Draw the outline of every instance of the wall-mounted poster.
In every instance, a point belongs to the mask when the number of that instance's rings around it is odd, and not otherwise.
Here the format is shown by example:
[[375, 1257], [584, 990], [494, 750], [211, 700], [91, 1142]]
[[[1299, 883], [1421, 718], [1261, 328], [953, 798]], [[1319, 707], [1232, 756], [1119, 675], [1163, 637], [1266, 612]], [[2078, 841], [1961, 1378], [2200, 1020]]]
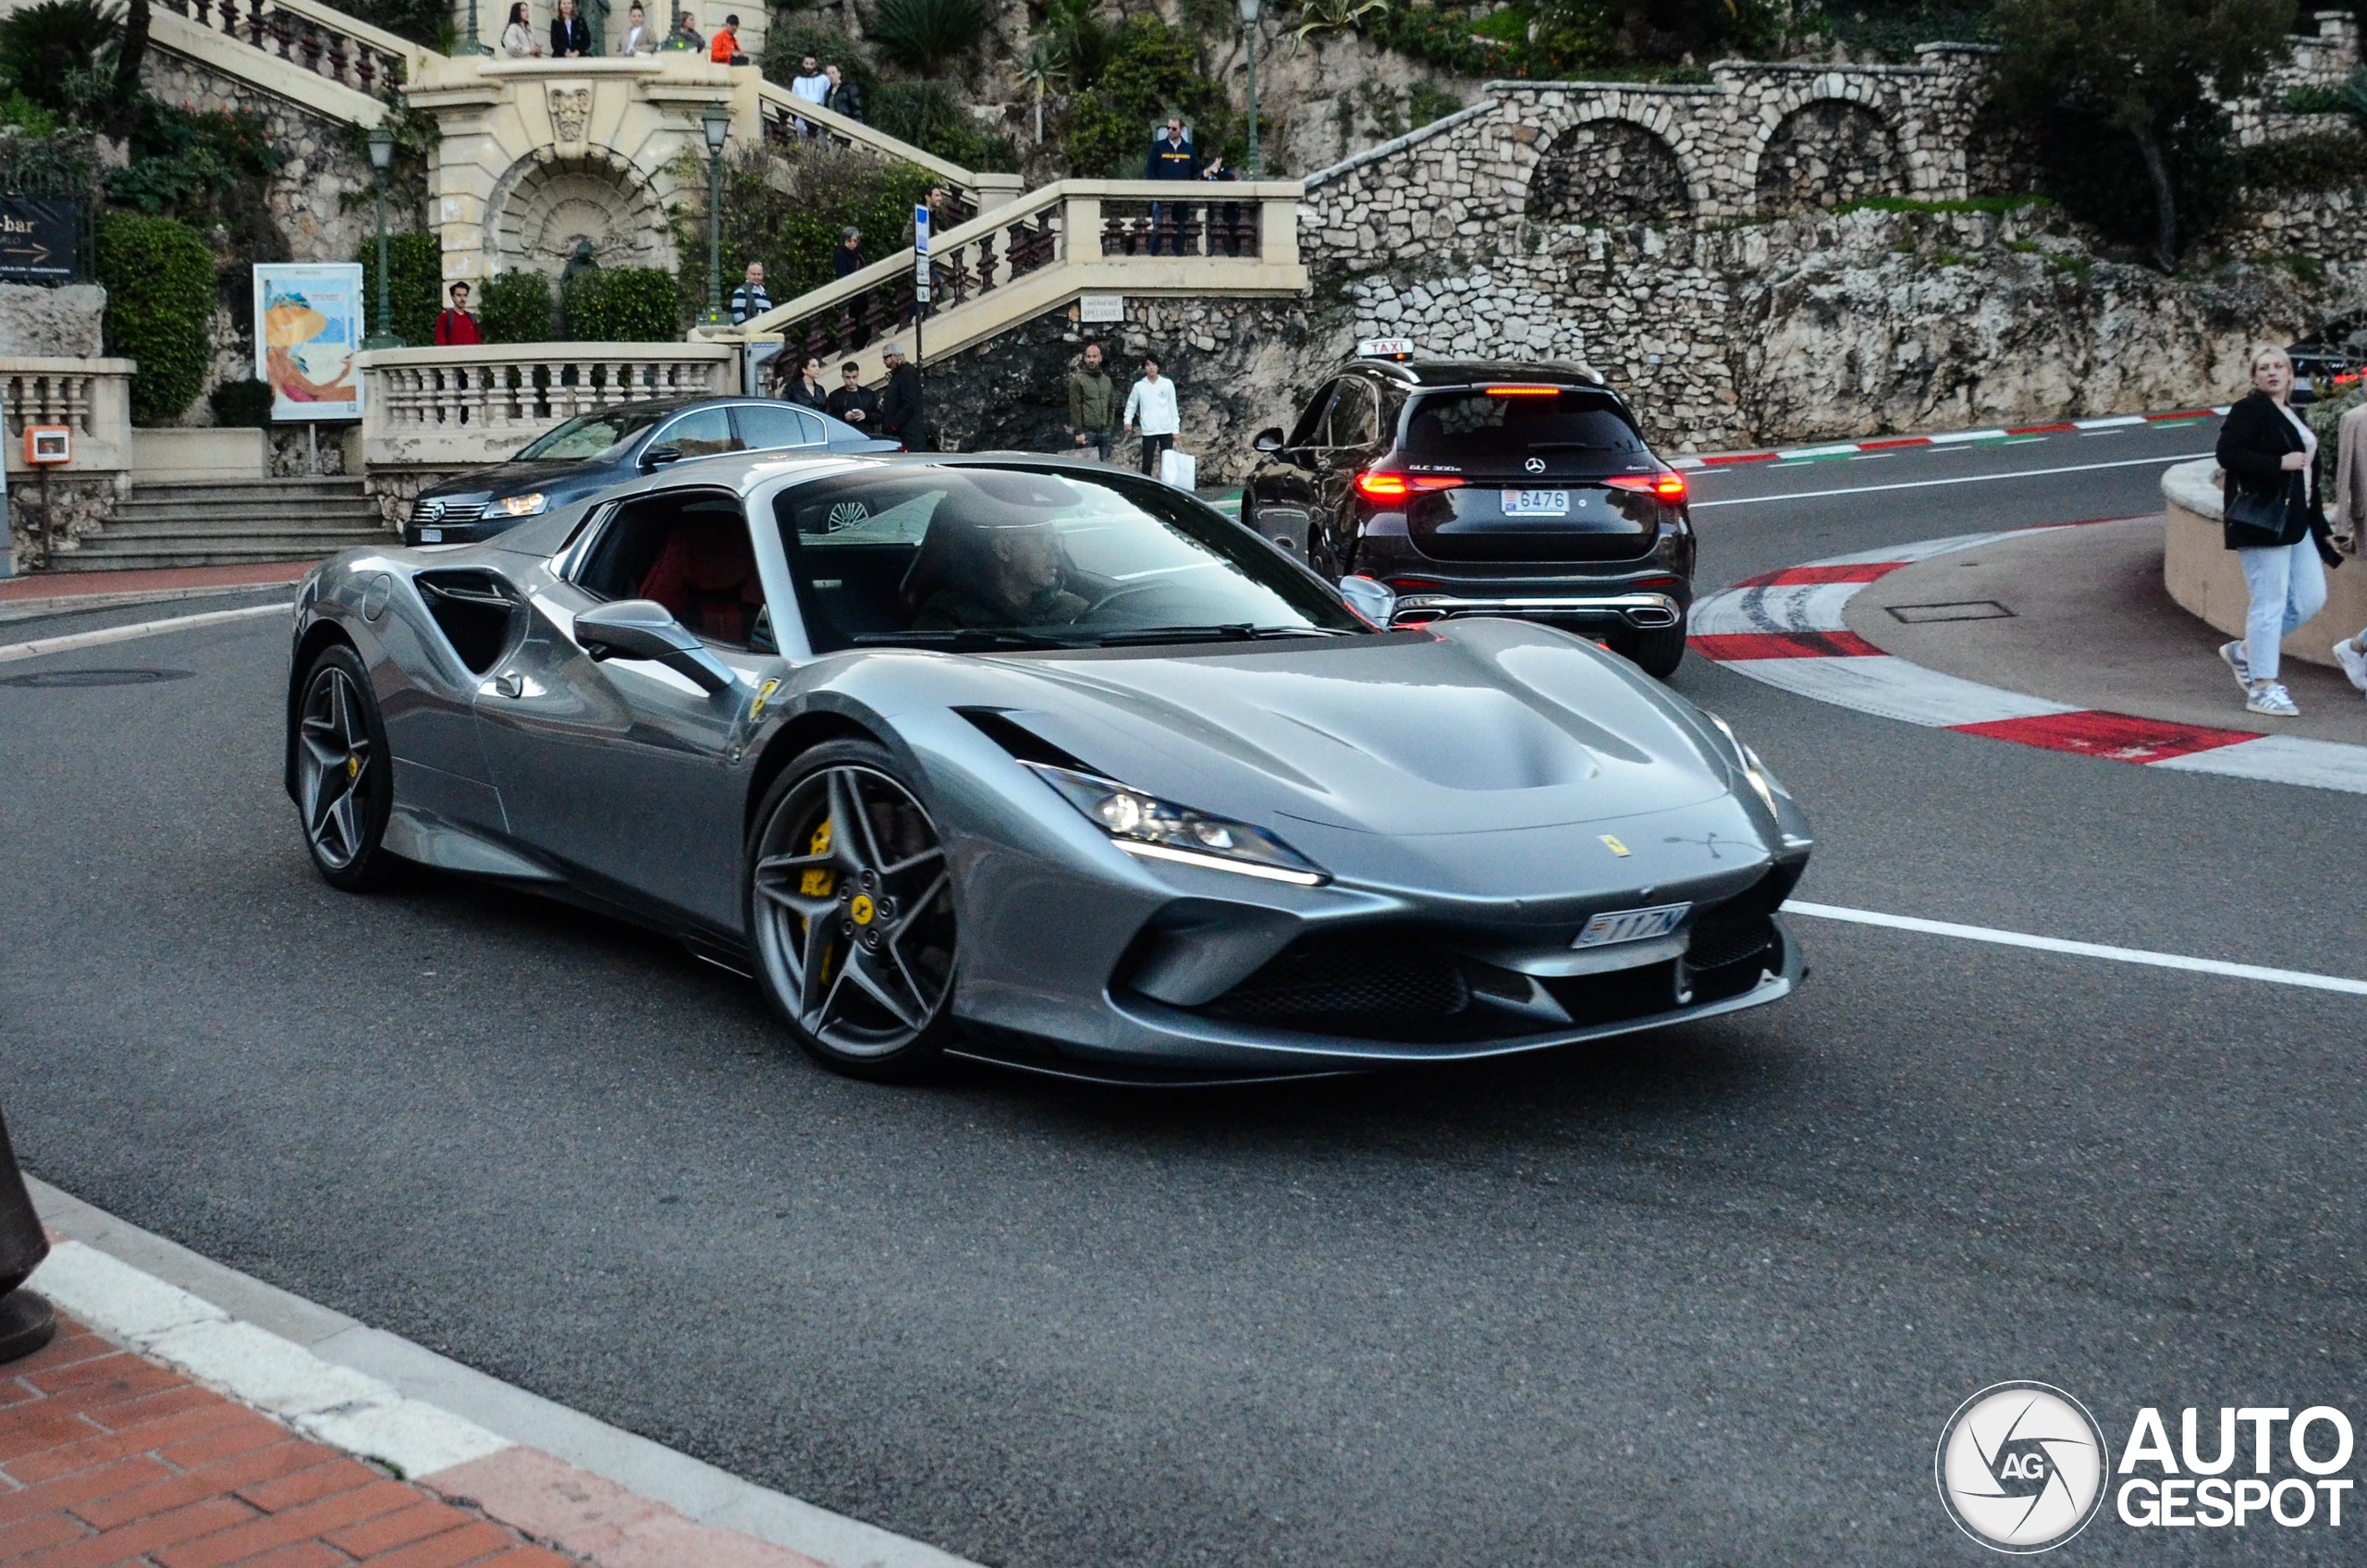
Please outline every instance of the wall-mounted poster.
[[273, 389], [272, 419], [288, 422], [360, 420], [362, 410], [362, 378], [353, 361], [363, 331], [362, 269], [358, 263], [264, 263], [253, 266], [256, 375]]

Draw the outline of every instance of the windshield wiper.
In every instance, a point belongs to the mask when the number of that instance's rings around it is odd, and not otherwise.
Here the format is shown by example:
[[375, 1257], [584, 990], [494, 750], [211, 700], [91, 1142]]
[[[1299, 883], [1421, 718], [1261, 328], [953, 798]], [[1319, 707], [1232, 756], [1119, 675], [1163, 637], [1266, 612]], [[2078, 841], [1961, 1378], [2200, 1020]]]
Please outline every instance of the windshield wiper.
[[1328, 629], [1313, 627], [1257, 626], [1249, 623], [1196, 624], [1124, 629], [1103, 633], [1096, 641], [1103, 646], [1169, 642], [1246, 641], [1270, 638], [1338, 635]]
[[1057, 638], [1016, 629], [976, 628], [951, 628], [856, 634], [848, 640], [855, 646], [911, 646], [1062, 648], [1078, 646], [1074, 640]]

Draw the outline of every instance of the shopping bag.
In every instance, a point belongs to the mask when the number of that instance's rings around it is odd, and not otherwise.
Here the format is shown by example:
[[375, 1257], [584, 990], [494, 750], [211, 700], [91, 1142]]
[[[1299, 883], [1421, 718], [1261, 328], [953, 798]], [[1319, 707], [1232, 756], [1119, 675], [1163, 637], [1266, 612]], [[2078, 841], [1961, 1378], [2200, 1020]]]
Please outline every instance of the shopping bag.
[[1196, 489], [1196, 457], [1170, 447], [1161, 453], [1159, 479], [1171, 486], [1189, 492]]

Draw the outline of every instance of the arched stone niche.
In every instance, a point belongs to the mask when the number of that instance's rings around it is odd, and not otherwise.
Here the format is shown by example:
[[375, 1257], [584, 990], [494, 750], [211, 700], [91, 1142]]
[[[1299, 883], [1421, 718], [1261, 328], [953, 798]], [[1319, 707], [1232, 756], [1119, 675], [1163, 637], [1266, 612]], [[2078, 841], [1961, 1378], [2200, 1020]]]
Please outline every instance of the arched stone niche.
[[637, 171], [595, 153], [575, 157], [527, 158], [512, 167], [497, 184], [491, 203], [490, 239], [495, 267], [503, 272], [531, 268], [557, 277], [580, 240], [589, 240], [595, 259], [604, 267], [636, 266], [671, 267], [676, 260], [656, 195]]
[[1573, 126], [1556, 137], [1541, 154], [1528, 191], [1527, 217], [1538, 223], [1635, 224], [1661, 225], [1688, 220], [1694, 211], [1684, 170], [1669, 142], [1646, 126], [1621, 118], [1595, 118]]
[[1882, 117], [1860, 104], [1823, 98], [1802, 105], [1783, 118], [1769, 136], [1756, 170], [1756, 206], [1760, 216], [1775, 216], [1809, 207], [1833, 207], [1869, 198], [1904, 194], [1901, 160], [1895, 133]]

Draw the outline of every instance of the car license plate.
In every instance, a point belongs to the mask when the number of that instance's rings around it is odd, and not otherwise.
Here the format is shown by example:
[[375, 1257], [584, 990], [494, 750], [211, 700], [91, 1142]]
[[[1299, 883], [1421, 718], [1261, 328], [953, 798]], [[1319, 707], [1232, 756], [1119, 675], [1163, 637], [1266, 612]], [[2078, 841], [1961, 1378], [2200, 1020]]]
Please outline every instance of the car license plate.
[[1506, 489], [1502, 494], [1502, 510], [1508, 517], [1537, 516], [1566, 516], [1570, 510], [1570, 494], [1567, 490]]
[[443, 533], [441, 528], [423, 528], [418, 532], [422, 544], [442, 543]]
[[1674, 931], [1691, 908], [1688, 902], [1642, 909], [1602, 913], [1591, 918], [1572, 945], [1580, 949], [1659, 937]]

